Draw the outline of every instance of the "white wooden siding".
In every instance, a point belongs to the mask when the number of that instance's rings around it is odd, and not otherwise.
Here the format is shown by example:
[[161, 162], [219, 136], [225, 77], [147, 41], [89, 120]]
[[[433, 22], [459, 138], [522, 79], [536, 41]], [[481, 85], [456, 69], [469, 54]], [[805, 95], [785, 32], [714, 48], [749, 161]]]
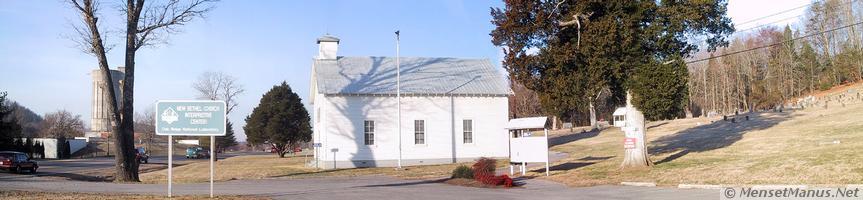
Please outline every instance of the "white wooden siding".
[[[504, 128], [508, 118], [507, 97], [425, 96], [402, 97], [402, 159], [440, 159], [488, 157], [504, 157], [508, 155], [507, 132]], [[318, 156], [322, 161], [332, 161], [334, 156], [330, 149], [337, 148], [336, 161], [378, 160], [398, 160], [398, 148], [396, 128], [397, 111], [396, 98], [389, 96], [342, 96], [317, 94], [313, 104], [314, 110], [319, 111], [313, 119], [321, 118], [315, 122], [314, 140], [323, 144]], [[375, 145], [365, 145], [363, 138], [363, 120], [375, 120]], [[414, 144], [414, 120], [425, 120], [425, 144]], [[462, 119], [473, 119], [473, 144], [463, 144]]]

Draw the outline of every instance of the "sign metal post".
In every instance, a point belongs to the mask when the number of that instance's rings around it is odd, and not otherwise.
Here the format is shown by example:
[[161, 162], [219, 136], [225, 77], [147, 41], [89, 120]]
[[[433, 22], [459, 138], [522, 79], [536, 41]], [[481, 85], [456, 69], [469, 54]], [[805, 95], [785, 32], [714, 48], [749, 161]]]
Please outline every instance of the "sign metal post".
[[210, 155], [209, 153], [210, 161], [210, 198], [214, 197], [213, 187], [214, 173], [214, 160], [216, 155], [214, 151], [215, 147], [215, 136], [210, 136], [210, 143], [211, 141], [210, 148]]
[[332, 154], [333, 152], [333, 169], [337, 169], [336, 164], [336, 153], [340, 150], [337, 148], [332, 148], [334, 149], [331, 149]]
[[157, 102], [155, 119], [156, 121], [156, 135], [167, 135], [169, 140], [168, 151], [168, 197], [172, 197], [173, 192], [172, 183], [173, 155], [173, 140], [172, 136], [176, 135], [187, 136], [210, 136], [210, 197], [214, 198], [214, 177], [215, 143], [215, 136], [224, 136], [226, 133], [226, 105], [224, 101], [194, 101], [190, 100], [162, 101]]
[[168, 149], [168, 197], [172, 197], [172, 170], [173, 144], [172, 135], [168, 135], [168, 144], [169, 142]]
[[320, 143], [313, 143], [314, 150], [315, 164], [315, 168], [319, 168], [319, 158], [317, 157], [321, 156], [319, 152], [318, 152], [321, 146], [322, 148], [322, 144]]

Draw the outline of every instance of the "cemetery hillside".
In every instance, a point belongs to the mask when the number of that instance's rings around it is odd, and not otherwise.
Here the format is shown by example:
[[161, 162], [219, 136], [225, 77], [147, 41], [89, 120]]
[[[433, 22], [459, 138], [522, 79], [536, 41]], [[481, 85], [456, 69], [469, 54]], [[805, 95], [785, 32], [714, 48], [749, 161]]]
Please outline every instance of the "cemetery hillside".
[[[649, 157], [654, 166], [642, 169], [619, 169], [623, 158], [622, 143], [625, 134], [618, 128], [610, 127], [598, 131], [569, 133], [569, 129], [557, 130], [550, 141], [551, 150], [570, 154], [568, 158], [552, 163], [550, 179], [572, 186], [583, 186], [613, 184], [624, 182], [653, 182], [661, 186], [675, 186], [682, 184], [743, 185], [786, 184], [825, 185], [839, 185], [859, 183], [863, 178], [863, 159], [858, 154], [863, 145], [863, 100], [857, 96], [863, 85], [858, 83], [839, 87], [806, 96], [806, 100], [799, 103], [804, 108], [787, 108], [783, 110], [767, 110], [749, 113], [730, 114], [725, 121], [722, 116], [655, 121], [647, 123], [647, 146]], [[536, 168], [532, 173], [541, 178], [544, 174], [544, 170]]]

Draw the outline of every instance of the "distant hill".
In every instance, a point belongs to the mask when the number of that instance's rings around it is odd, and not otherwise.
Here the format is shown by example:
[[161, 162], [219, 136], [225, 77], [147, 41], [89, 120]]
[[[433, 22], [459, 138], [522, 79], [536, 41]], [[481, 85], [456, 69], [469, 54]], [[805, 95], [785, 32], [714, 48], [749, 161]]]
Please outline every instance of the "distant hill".
[[43, 119], [40, 115], [25, 107], [16, 102], [12, 102], [10, 106], [14, 109], [13, 111], [13, 115], [21, 126], [22, 128], [22, 136], [27, 137], [37, 137], [41, 129]]

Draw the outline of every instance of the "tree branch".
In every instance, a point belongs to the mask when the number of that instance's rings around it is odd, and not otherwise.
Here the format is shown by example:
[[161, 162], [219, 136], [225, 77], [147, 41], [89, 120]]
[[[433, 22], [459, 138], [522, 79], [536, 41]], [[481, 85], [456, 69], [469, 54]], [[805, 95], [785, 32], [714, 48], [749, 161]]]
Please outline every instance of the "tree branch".
[[203, 14], [211, 10], [213, 6], [206, 5], [217, 0], [195, 0], [187, 5], [180, 5], [180, 0], [170, 0], [167, 4], [159, 6], [149, 6], [143, 9], [143, 0], [137, 0], [142, 3], [138, 5], [136, 12], [143, 12], [144, 14], [138, 27], [136, 33], [138, 37], [135, 47], [136, 50], [144, 46], [150, 45], [158, 35], [157, 31], [162, 30], [169, 33], [174, 32], [174, 26], [183, 25], [197, 17], [203, 17]]

